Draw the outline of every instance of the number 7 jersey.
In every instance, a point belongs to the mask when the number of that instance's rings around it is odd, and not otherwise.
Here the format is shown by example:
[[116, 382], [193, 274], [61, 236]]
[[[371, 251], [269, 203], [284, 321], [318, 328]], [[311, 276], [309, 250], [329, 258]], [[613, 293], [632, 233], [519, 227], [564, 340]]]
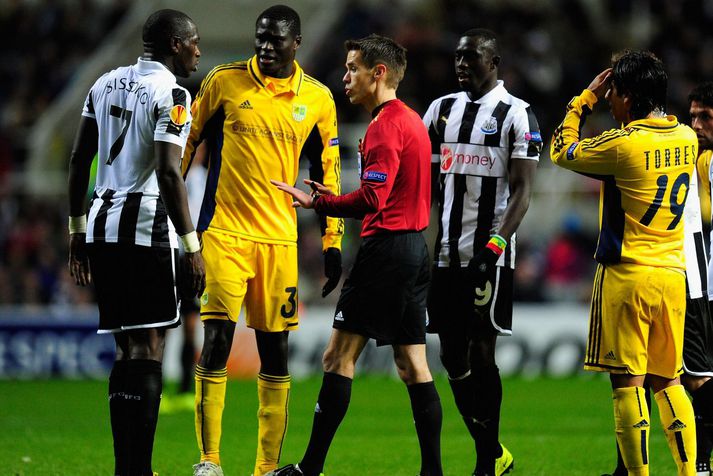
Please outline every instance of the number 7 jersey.
[[172, 143], [185, 148], [191, 122], [189, 92], [176, 83], [176, 78], [162, 63], [140, 59], [135, 65], [120, 67], [105, 74], [96, 81], [86, 97], [82, 115], [96, 120], [99, 134], [96, 184], [88, 215], [87, 242], [129, 243], [144, 246], [178, 248], [175, 231], [159, 194], [153, 143], [157, 141]]
[[591, 91], [585, 90], [568, 104], [565, 119], [555, 131], [551, 144], [551, 159], [556, 165], [603, 180], [600, 191], [600, 230], [595, 259], [604, 264], [627, 262], [645, 265], [685, 269], [683, 246], [684, 232], [683, 214], [697, 155], [697, 137], [692, 129], [678, 122], [675, 116], [634, 120], [621, 129], [609, 130], [596, 137], [580, 140], [579, 134], [585, 117], [598, 99]]

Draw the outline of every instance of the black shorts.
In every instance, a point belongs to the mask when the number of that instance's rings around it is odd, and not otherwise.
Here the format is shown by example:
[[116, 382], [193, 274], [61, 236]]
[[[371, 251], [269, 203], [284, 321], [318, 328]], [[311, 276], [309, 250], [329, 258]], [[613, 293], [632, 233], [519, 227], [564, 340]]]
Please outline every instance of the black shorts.
[[512, 335], [513, 283], [513, 270], [508, 267], [496, 266], [488, 280], [491, 288], [476, 302], [475, 289], [467, 275], [467, 269], [458, 267], [454, 268], [436, 267], [433, 271], [433, 278], [428, 300], [428, 310], [430, 321], [427, 329], [429, 333], [441, 333], [452, 332], [473, 334], [473, 332], [494, 331], [499, 335]]
[[154, 248], [135, 245], [111, 243], [89, 243], [87, 246], [92, 278], [96, 291], [100, 317], [98, 333], [114, 333], [132, 329], [166, 327], [175, 327], [179, 325], [179, 303], [176, 271], [178, 263], [178, 250], [167, 248]]
[[687, 299], [684, 333], [683, 354], [684, 373], [694, 376], [704, 376], [713, 377], [713, 343], [713, 328], [708, 298], [704, 297], [695, 299]]
[[427, 317], [426, 304], [430, 275], [430, 262], [426, 243], [420, 232], [392, 233], [365, 238], [361, 244], [353, 267], [342, 288], [332, 327], [375, 339], [378, 345], [403, 345], [424, 344]]

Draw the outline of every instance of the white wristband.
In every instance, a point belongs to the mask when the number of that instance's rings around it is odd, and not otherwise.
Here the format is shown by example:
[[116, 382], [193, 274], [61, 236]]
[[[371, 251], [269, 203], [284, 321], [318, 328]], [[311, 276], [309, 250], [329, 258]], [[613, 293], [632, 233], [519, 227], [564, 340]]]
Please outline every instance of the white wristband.
[[86, 233], [87, 227], [87, 219], [85, 214], [80, 216], [74, 217], [70, 216], [68, 224], [69, 233], [71, 234], [82, 233]]
[[180, 236], [185, 252], [190, 253], [194, 253], [200, 251], [200, 243], [196, 231], [191, 232], [184, 235]]

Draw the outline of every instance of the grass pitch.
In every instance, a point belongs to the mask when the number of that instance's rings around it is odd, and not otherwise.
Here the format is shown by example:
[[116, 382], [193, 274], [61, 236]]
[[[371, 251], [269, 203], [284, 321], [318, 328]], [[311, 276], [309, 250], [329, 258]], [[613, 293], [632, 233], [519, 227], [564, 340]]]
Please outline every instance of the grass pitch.
[[[111, 475], [114, 470], [105, 381], [51, 381], [0, 381], [0, 474], [27, 476], [73, 475]], [[586, 376], [566, 379], [505, 379], [501, 440], [515, 456], [514, 476], [598, 475], [613, 469], [615, 461], [612, 407], [608, 379]], [[391, 377], [358, 376], [354, 384], [350, 409], [336, 436], [328, 457], [325, 471], [328, 476], [415, 476], [419, 469], [419, 454], [407, 393], [401, 382]], [[222, 463], [226, 476], [249, 476], [253, 469], [256, 441], [257, 391], [253, 381], [230, 381], [228, 388], [222, 440]], [[191, 475], [191, 467], [198, 459], [192, 413], [185, 411], [160, 417], [154, 452], [154, 469], [162, 476]], [[473, 444], [455, 408], [447, 381], [440, 376], [436, 381], [443, 405], [442, 455], [445, 475], [470, 475], [474, 464]], [[282, 455], [282, 463], [299, 462], [307, 442], [321, 377], [292, 382], [289, 428]], [[672, 475], [676, 472], [654, 408], [650, 448], [652, 476]], [[171, 393], [172, 386], [168, 385], [164, 393]]]

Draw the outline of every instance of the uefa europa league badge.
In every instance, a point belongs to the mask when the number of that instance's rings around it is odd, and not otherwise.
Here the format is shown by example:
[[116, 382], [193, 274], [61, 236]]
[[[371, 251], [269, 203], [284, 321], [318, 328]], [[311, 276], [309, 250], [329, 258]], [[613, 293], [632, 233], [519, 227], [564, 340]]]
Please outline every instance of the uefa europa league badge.
[[301, 105], [295, 104], [292, 108], [292, 116], [295, 121], [300, 122], [304, 120], [306, 116], [307, 109], [307, 105]]

